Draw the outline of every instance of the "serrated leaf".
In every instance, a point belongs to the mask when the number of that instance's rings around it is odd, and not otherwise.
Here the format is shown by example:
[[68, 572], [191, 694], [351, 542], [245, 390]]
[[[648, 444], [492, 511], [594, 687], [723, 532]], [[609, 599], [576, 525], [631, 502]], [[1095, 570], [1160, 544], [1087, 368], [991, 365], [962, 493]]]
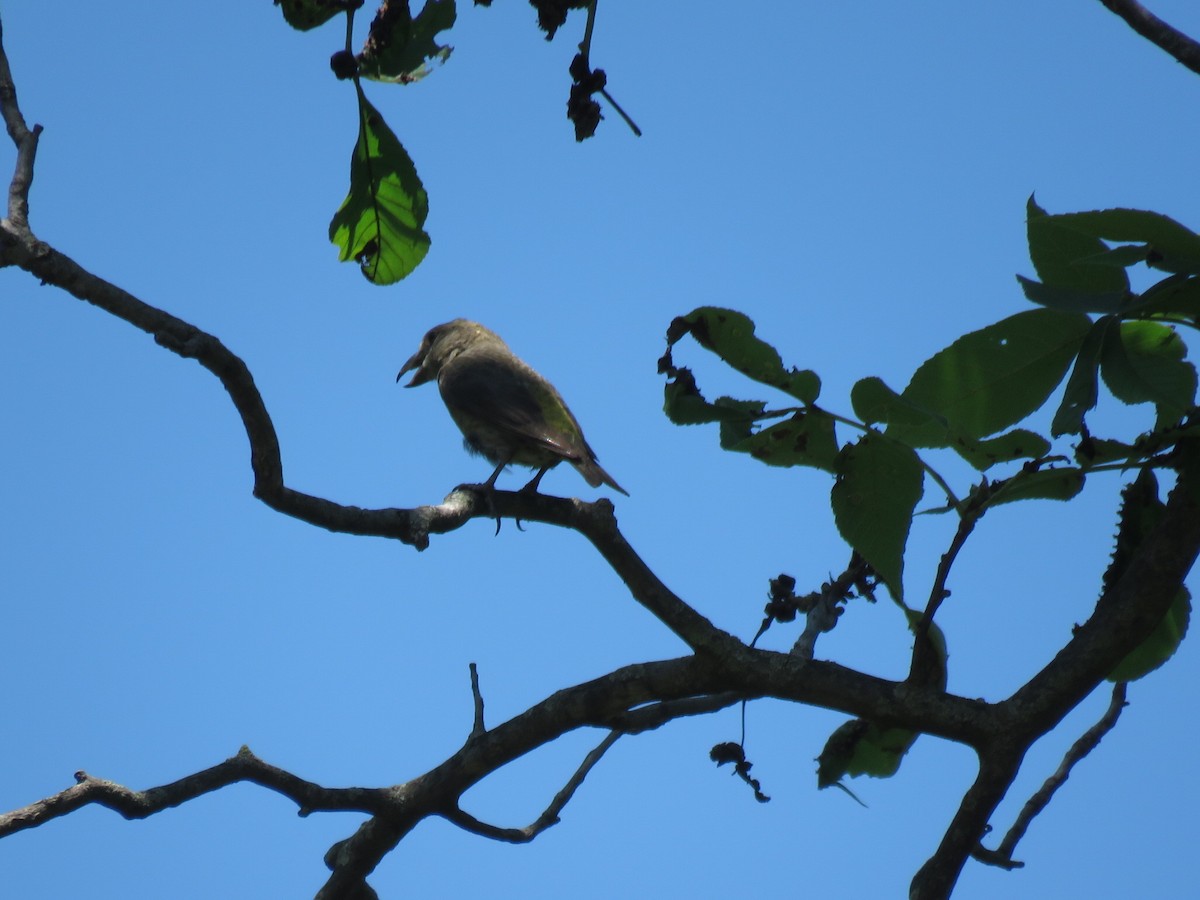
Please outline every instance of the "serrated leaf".
[[1191, 612], [1190, 593], [1185, 586], [1181, 586], [1171, 606], [1151, 635], [1121, 661], [1108, 676], [1108, 680], [1113, 682], [1132, 681], [1140, 678], [1164, 664], [1177, 650], [1187, 632]]
[[317, 27], [324, 23], [337, 14], [345, 11], [344, 5], [328, 0], [273, 0], [280, 7], [286, 22], [295, 29], [304, 31]]
[[1059, 467], [1020, 472], [1008, 479], [990, 498], [989, 505], [993, 506], [1021, 500], [1036, 499], [1046, 499], [1064, 501], [1072, 499], [1082, 490], [1085, 482], [1085, 476], [1081, 469], [1070, 467]]
[[1100, 369], [1105, 383], [1117, 398], [1127, 404], [1151, 402], [1157, 407], [1161, 424], [1175, 422], [1194, 405], [1197, 380], [1194, 366], [1185, 361], [1186, 347], [1173, 328], [1153, 321], [1122, 322], [1120, 328], [1108, 330], [1101, 350]]
[[702, 307], [675, 319], [668, 330], [668, 344], [673, 345], [687, 333], [691, 333], [701, 346], [715, 353], [731, 367], [753, 379], [784, 391], [808, 404], [815, 402], [820, 393], [820, 379], [814, 372], [807, 370], [785, 369], [776, 348], [754, 336], [754, 321], [740, 312], [718, 307]]
[[1031, 195], [1027, 204], [1027, 235], [1031, 260], [1042, 282], [1050, 287], [1067, 289], [1077, 292], [1101, 295], [1128, 292], [1129, 282], [1124, 269], [1110, 266], [1090, 264], [1085, 260], [1103, 255], [1109, 248], [1096, 236], [1062, 221], [1062, 217], [1046, 215]]
[[359, 90], [360, 131], [351, 162], [350, 191], [329, 225], [330, 241], [339, 246], [339, 261], [357, 260], [366, 279], [378, 285], [393, 284], [410, 274], [424, 258], [430, 246], [430, 237], [423, 229], [428, 211], [427, 196], [411, 159], [382, 117]]
[[360, 74], [374, 80], [404, 83], [410, 83], [425, 77], [431, 70], [431, 64], [444, 63], [453, 49], [439, 44], [435, 39], [439, 33], [452, 27], [456, 19], [456, 0], [427, 0], [417, 17], [411, 16], [408, 0], [383, 0], [373, 21], [363, 50], [358, 58]]
[[769, 465], [782, 466], [809, 466], [832, 472], [838, 451], [834, 420], [827, 413], [814, 409], [794, 414], [790, 419], [770, 426], [725, 448], [747, 453], [756, 459]]
[[[1015, 424], [1040, 407], [1059, 384], [1091, 325], [1087, 315], [1044, 309], [1025, 311], [963, 336], [922, 364], [902, 394], [906, 400], [945, 419], [950, 424], [950, 440], [959, 435], [968, 439], [979, 439]], [[945, 429], [896, 423], [888, 426], [887, 434], [914, 446], [949, 446]]]
[[1096, 406], [1098, 395], [1098, 376], [1101, 351], [1108, 332], [1118, 325], [1114, 316], [1105, 316], [1093, 323], [1081, 345], [1061, 403], [1052, 421], [1051, 434], [1056, 437], [1065, 434], [1079, 434], [1082, 430], [1086, 413]]
[[831, 503], [840, 535], [875, 569], [895, 599], [903, 598], [903, 557], [914, 509], [923, 493], [923, 471], [920, 460], [912, 449], [872, 431], [855, 443], [843, 447], [835, 461], [836, 481], [831, 492]]

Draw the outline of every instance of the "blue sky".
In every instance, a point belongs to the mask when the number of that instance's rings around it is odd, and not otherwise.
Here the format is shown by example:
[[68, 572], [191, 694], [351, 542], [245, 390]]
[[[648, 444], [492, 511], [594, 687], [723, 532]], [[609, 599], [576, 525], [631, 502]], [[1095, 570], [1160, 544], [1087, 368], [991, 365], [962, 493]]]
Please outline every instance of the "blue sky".
[[[563, 113], [580, 15], [547, 45], [523, 2], [461, 8], [450, 61], [417, 87], [367, 90], [411, 153], [430, 195], [432, 248], [423, 266], [399, 287], [376, 289], [336, 258], [325, 227], [345, 193], [355, 129], [353, 90], [327, 71], [342, 28], [293, 33], [270, 2], [203, 4], [3, 4], [4, 38], [27, 119], [44, 124], [30, 218], [38, 235], [101, 276], [218, 336], [251, 367], [280, 435], [288, 484], [342, 503], [379, 508], [437, 502], [457, 483], [485, 478], [490, 467], [467, 454], [434, 389], [402, 391], [393, 378], [429, 326], [462, 315], [485, 322], [562, 390], [606, 467], [632, 496], [614, 498], [625, 535], [669, 586], [721, 626], [749, 638], [759, 623], [769, 577], [787, 571], [808, 589], [843, 567], [848, 551], [833, 529], [823, 473], [774, 469], [719, 451], [713, 427], [677, 428], [664, 419], [656, 365], [671, 318], [706, 303], [744, 310], [789, 363], [819, 372], [825, 407], [847, 413], [849, 387], [871, 374], [900, 389], [921, 361], [962, 333], [1028, 308], [1012, 275], [1030, 272], [1022, 222], [1030, 192], [1052, 213], [1123, 205], [1158, 210], [1200, 230], [1195, 174], [1200, 82], [1095, 2], [978, 4], [601, 4], [592, 58], [646, 134], [638, 140], [610, 113], [595, 139], [577, 146]], [[419, 553], [391, 542], [330, 534], [273, 512], [253, 499], [245, 435], [219, 383], [129, 326], [14, 271], [0, 272], [3, 445], [0, 636], [5, 666], [0, 806], [9, 810], [67, 787], [77, 769], [143, 789], [212, 765], [246, 744], [267, 760], [326, 785], [389, 785], [422, 773], [459, 747], [472, 723], [467, 663], [477, 662], [492, 725], [561, 688], [630, 662], [679, 655], [684, 648], [642, 610], [579, 536], [532, 524], [525, 533], [476, 521]], [[384, 897], [718, 896], [748, 890], [843, 898], [900, 896], [936, 843], [975, 770], [968, 750], [920, 739], [895, 779], [851, 783], [869, 809], [815, 785], [815, 757], [842, 714], [764, 702], [748, 710], [748, 748], [769, 805], [707, 761], [710, 745], [739, 737], [736, 710], [618, 742], [553, 828], [529, 847], [500, 846], [429, 821], [384, 862], [371, 881]], [[1199, 781], [1187, 761], [1200, 734], [1186, 706], [1200, 670], [1194, 639], [1163, 669], [1133, 687], [1121, 725], [1081, 767], [1018, 848], [1024, 871], [967, 867], [957, 897], [1187, 896]], [[320, 856], [361, 821], [352, 815], [297, 817], [288, 800], [242, 785], [136, 824], [93, 808], [0, 842], [6, 894], [32, 898], [311, 896], [325, 878]], [[997, 508], [961, 556], [941, 618], [950, 645], [950, 689], [997, 700], [1033, 675], [1089, 613], [1111, 544], [1118, 479], [1094, 478], [1079, 502]], [[587, 732], [512, 765], [466, 797], [472, 814], [508, 826], [531, 822], [601, 735]], [[817, 654], [888, 678], [906, 673], [910, 642], [898, 611], [856, 602]], [[994, 824], [1000, 833], [1108, 700], [1098, 694], [1033, 751]], [[906, 589], [921, 598], [952, 532], [949, 520], [921, 517], [910, 540]], [[708, 396], [765, 394], [684, 348]], [[1180, 28], [1200, 35], [1200, 12], [1181, 0], [1153, 7]], [[545, 477], [544, 492], [597, 496], [566, 466]], [[1102, 408], [1113, 430], [1148, 427], [1149, 412]], [[779, 628], [766, 643], [785, 648], [795, 634]], [[941, 460], [960, 487], [970, 474]]]

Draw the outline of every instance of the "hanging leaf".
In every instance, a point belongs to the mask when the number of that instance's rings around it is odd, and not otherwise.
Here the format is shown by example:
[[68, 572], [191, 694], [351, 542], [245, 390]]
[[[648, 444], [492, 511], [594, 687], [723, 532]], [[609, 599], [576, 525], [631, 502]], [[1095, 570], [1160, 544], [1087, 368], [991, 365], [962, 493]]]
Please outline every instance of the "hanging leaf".
[[903, 556], [915, 507], [923, 493], [923, 471], [920, 461], [912, 449], [875, 432], [869, 432], [857, 442], [842, 448], [835, 461], [836, 481], [831, 494], [831, 501], [837, 527], [842, 536], [875, 570], [896, 599], [903, 598]]
[[393, 284], [410, 274], [424, 258], [430, 246], [430, 238], [423, 228], [428, 211], [427, 196], [410, 157], [381, 116], [358, 89], [360, 128], [351, 163], [350, 192], [329, 225], [330, 241], [339, 246], [339, 261], [357, 260], [365, 277], [377, 285]]
[[865, 775], [873, 777], [890, 777], [897, 772], [902, 758], [916, 740], [916, 732], [900, 728], [882, 728], [860, 718], [844, 723], [831, 735], [818, 759], [818, 787], [822, 789], [837, 785], [846, 777]]

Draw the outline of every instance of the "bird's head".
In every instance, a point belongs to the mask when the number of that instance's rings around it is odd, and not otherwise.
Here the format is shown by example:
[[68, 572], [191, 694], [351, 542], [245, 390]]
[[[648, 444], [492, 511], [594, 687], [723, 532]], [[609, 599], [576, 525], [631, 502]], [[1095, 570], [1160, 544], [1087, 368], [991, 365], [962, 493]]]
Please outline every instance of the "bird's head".
[[426, 333], [418, 349], [404, 364], [397, 376], [397, 383], [407, 372], [416, 370], [412, 378], [404, 387], [414, 387], [435, 379], [444, 366], [462, 352], [482, 341], [500, 341], [499, 337], [478, 323], [460, 318], [438, 325]]

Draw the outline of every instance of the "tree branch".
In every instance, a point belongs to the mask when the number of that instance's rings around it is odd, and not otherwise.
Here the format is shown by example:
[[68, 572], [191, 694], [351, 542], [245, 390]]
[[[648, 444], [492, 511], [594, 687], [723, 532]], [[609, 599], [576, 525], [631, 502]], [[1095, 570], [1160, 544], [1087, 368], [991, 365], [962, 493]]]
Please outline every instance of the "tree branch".
[[1044, 810], [1060, 787], [1067, 781], [1074, 766], [1093, 751], [1099, 744], [1104, 736], [1115, 726], [1126, 703], [1126, 682], [1114, 684], [1110, 704], [1102, 717], [1071, 746], [1058, 768], [1026, 803], [1000, 844], [994, 851], [981, 847], [977, 848], [973, 856], [983, 862], [1005, 868], [1018, 868], [1024, 865], [1012, 859], [1015, 848], [1036, 816]]
[[17, 157], [13, 176], [10, 182], [8, 201], [8, 214], [4, 230], [12, 229], [24, 233], [28, 233], [28, 194], [31, 189], [39, 135], [42, 131], [41, 124], [29, 129], [21, 112], [17, 100], [15, 85], [3, 46], [3, 25], [0, 21], [0, 113], [4, 120], [7, 131], [17, 150]]
[[1137, 33], [1156, 45], [1192, 71], [1200, 74], [1200, 43], [1157, 17], [1136, 0], [1099, 0], [1103, 5], [1121, 18]]
[[547, 808], [533, 823], [523, 828], [503, 828], [484, 823], [457, 807], [443, 815], [449, 821], [468, 831], [487, 838], [512, 843], [528, 843], [548, 828], [560, 822], [559, 815], [586, 777], [611, 746], [622, 736], [621, 732], [611, 731], [601, 743], [587, 754], [579, 767], [566, 784], [555, 796]]
[[142, 819], [235, 783], [252, 782], [280, 793], [296, 803], [302, 816], [318, 811], [356, 811], [379, 814], [388, 808], [388, 792], [383, 789], [353, 788], [327, 788], [305, 780], [261, 760], [243, 746], [236, 755], [210, 768], [165, 785], [142, 791], [135, 791], [110, 781], [96, 778], [82, 771], [75, 773], [77, 784], [55, 795], [0, 816], [0, 837], [36, 827], [88, 805], [95, 804], [111, 809], [127, 819]]

